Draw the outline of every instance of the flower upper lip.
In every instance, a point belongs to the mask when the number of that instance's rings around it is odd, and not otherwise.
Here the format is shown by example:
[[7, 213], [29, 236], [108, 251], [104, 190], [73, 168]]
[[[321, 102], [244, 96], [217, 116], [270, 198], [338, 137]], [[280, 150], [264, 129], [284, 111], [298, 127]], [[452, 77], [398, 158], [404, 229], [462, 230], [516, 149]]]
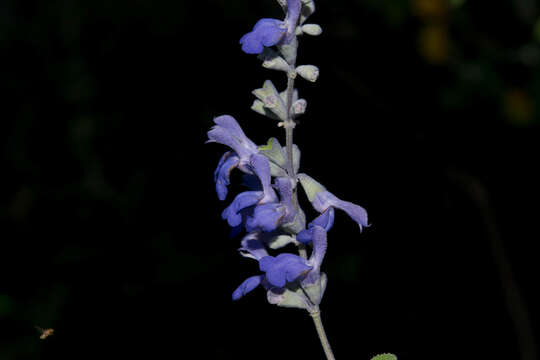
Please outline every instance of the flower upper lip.
[[295, 35], [296, 27], [300, 13], [301, 7], [301, 0], [287, 0], [287, 13], [285, 19], [281, 20], [270, 18], [265, 18], [261, 19], [256, 23], [251, 32], [247, 33], [239, 40], [243, 51], [249, 54], [260, 54], [264, 49], [264, 47], [269, 47], [277, 44], [281, 42], [290, 43]]

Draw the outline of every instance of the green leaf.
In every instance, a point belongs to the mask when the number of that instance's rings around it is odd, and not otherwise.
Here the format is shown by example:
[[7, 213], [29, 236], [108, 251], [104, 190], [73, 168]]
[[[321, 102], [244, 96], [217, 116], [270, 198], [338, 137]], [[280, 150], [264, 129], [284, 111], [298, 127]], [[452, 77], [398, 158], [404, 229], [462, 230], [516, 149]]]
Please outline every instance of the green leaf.
[[397, 360], [397, 356], [396, 356], [393, 354], [387, 353], [383, 353], [385, 354], [381, 354], [377, 355], [370, 360]]

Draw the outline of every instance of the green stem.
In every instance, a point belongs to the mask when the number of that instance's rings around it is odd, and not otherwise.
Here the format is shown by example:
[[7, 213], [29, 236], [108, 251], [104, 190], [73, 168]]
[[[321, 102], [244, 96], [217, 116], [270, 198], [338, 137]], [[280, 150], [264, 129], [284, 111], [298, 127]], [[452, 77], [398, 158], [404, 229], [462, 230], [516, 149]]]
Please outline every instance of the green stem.
[[325, 332], [322, 322], [318, 306], [315, 311], [309, 312], [314, 322], [316, 329], [327, 359], [330, 360], [335, 360], [335, 358], [332, 351]]

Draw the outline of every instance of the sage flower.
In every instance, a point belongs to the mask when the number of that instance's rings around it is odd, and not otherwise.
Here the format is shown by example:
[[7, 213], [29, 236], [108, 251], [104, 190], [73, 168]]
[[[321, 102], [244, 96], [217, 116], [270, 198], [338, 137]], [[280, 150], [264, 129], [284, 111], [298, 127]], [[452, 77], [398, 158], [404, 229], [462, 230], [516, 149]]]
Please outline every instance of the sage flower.
[[220, 200], [225, 200], [228, 191], [227, 188], [230, 182], [230, 173], [235, 167], [248, 174], [253, 174], [257, 176], [261, 183], [265, 201], [269, 201], [275, 199], [275, 194], [271, 187], [271, 181], [270, 166], [267, 158], [259, 153], [258, 148], [245, 134], [235, 119], [227, 114], [214, 119], [215, 124], [207, 134], [209, 139], [207, 142], [215, 142], [229, 146], [234, 151], [225, 153], [221, 158], [214, 173], [214, 178], [216, 185], [216, 191]]
[[287, 13], [285, 19], [281, 20], [269, 18], [260, 19], [255, 25], [252, 31], [246, 34], [240, 39], [240, 43], [244, 52], [250, 54], [260, 54], [264, 49], [264, 47], [269, 47], [277, 44], [281, 42], [286, 43], [290, 43], [294, 34], [300, 13], [301, 5], [301, 0], [287, 0]]
[[364, 227], [368, 227], [367, 213], [365, 209], [360, 206], [347, 201], [341, 200], [331, 193], [322, 185], [309, 176], [303, 173], [298, 175], [298, 178], [303, 187], [310, 202], [315, 210], [322, 214], [323, 213], [330, 208], [336, 208], [345, 211], [360, 227], [360, 231]]

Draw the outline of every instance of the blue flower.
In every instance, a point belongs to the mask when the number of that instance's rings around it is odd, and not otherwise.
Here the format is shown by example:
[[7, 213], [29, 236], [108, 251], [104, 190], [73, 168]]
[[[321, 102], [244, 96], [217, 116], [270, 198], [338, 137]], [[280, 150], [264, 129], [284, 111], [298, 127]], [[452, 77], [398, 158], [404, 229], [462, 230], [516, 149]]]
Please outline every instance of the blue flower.
[[256, 205], [263, 196], [262, 191], [248, 191], [238, 194], [233, 201], [222, 213], [222, 219], [227, 220], [228, 224], [232, 227], [236, 227], [241, 225], [243, 219], [242, 215], [242, 211], [252, 206]]
[[286, 208], [280, 203], [275, 202], [273, 203], [269, 203], [256, 206], [253, 211], [248, 217], [245, 224], [247, 232], [259, 230], [266, 232], [274, 231], [281, 223], [286, 215]]
[[261, 240], [262, 232], [255, 231], [248, 234], [242, 239], [239, 250], [242, 256], [251, 258], [258, 261], [260, 270], [266, 275], [258, 275], [247, 278], [234, 292], [232, 296], [233, 300], [237, 300], [254, 289], [261, 283], [267, 290], [274, 287], [284, 287], [287, 281], [291, 282], [296, 280], [299, 277], [306, 274], [313, 266], [308, 264], [306, 260], [296, 255], [290, 254], [281, 254], [276, 257], [270, 256], [266, 250]]
[[263, 18], [256, 23], [252, 31], [246, 34], [240, 39], [240, 43], [244, 52], [248, 54], [260, 54], [264, 49], [264, 47], [269, 47], [277, 44], [283, 37], [287, 30], [284, 22], [276, 19], [267, 18]]
[[238, 167], [240, 160], [238, 156], [232, 151], [228, 151], [222, 156], [214, 173], [214, 180], [216, 184], [216, 191], [220, 200], [225, 200], [228, 191], [227, 187], [230, 183], [230, 173], [234, 168]]
[[313, 284], [317, 283], [320, 279], [320, 267], [326, 253], [327, 247], [327, 234], [326, 230], [322, 227], [318, 225], [314, 225], [311, 229], [312, 240], [313, 244], [313, 251], [308, 261], [308, 265], [312, 266], [312, 270], [310, 271], [308, 275], [303, 282], [303, 284]]
[[207, 134], [209, 139], [207, 142], [215, 142], [229, 146], [233, 150], [226, 153], [222, 156], [214, 173], [214, 178], [216, 185], [216, 191], [220, 200], [225, 200], [228, 191], [227, 188], [230, 182], [230, 173], [234, 168], [238, 168], [248, 174], [255, 174], [259, 179], [261, 183], [263, 194], [263, 202], [273, 201], [276, 197], [275, 193], [271, 187], [271, 175], [270, 166], [267, 158], [259, 153], [258, 148], [244, 133], [235, 119], [227, 114], [214, 119], [215, 124]]
[[328, 191], [327, 191], [325, 187], [306, 174], [298, 174], [298, 178], [307, 195], [308, 198], [314, 208], [321, 214], [331, 208], [337, 208], [344, 211], [360, 226], [360, 230], [364, 227], [370, 226], [368, 224], [367, 213], [365, 209], [360, 206], [347, 201], [343, 201]]
[[[265, 274], [249, 277], [234, 291], [232, 296], [233, 300], [237, 300], [254, 289], [261, 284], [265, 289], [269, 291], [269, 298], [283, 292], [287, 284], [292, 282], [299, 281], [301, 286], [311, 286], [320, 282], [321, 277], [320, 268], [327, 249], [327, 240], [326, 231], [318, 225], [314, 225], [312, 229], [313, 235], [313, 252], [308, 260], [296, 255], [287, 253], [283, 253], [275, 257], [269, 256], [260, 239], [262, 233], [258, 232], [254, 232], [246, 235], [242, 241], [242, 246], [239, 250], [243, 256], [253, 258], [259, 262], [259, 269]], [[314, 300], [318, 303], [322, 297], [323, 287], [320, 295], [315, 299], [309, 299]]]
[[244, 296], [246, 294], [250, 292], [258, 286], [264, 278], [264, 276], [262, 275], [257, 275], [251, 277], [247, 279], [233, 292], [232, 297], [233, 300], [237, 300]]
[[[249, 232], [260, 230], [266, 232], [270, 232], [276, 230], [280, 225], [287, 224], [295, 220], [297, 213], [293, 205], [292, 198], [293, 189], [290, 178], [280, 177], [275, 179], [274, 184], [277, 188], [280, 196], [280, 201], [268, 202], [258, 201], [257, 205], [247, 217], [246, 224], [246, 230]], [[248, 203], [252, 205], [255, 204], [254, 198], [246, 201], [242, 200], [241, 202], [246, 204]]]
[[301, 0], [287, 0], [287, 13], [286, 18], [282, 21], [277, 19], [267, 18], [260, 19], [255, 25], [252, 31], [246, 34], [239, 40], [243, 51], [249, 54], [260, 54], [264, 49], [264, 47], [269, 47], [277, 44], [281, 41], [289, 44], [294, 36], [301, 8]]
[[314, 267], [308, 264], [306, 260], [296, 255], [287, 253], [283, 253], [276, 257], [270, 256], [265, 256], [259, 259], [259, 268], [266, 274], [253, 276], [247, 279], [233, 292], [232, 296], [233, 300], [237, 300], [254, 289], [261, 283], [267, 290], [274, 288], [284, 288], [287, 282], [294, 282], [299, 278], [304, 276]]
[[296, 239], [301, 242], [305, 244], [309, 243], [312, 241], [314, 233], [314, 227], [318, 226], [322, 228], [327, 232], [332, 228], [334, 221], [334, 214], [335, 212], [333, 207], [329, 207], [329, 208], [316, 218], [312, 222], [308, 224], [308, 228], [303, 230], [298, 233]]
[[276, 257], [270, 256], [263, 257], [259, 262], [259, 266], [260, 270], [266, 273], [266, 278], [271, 285], [277, 287], [284, 287], [287, 282], [293, 282], [301, 276], [306, 274], [314, 267], [307, 264], [305, 259], [293, 254], [283, 253]]

